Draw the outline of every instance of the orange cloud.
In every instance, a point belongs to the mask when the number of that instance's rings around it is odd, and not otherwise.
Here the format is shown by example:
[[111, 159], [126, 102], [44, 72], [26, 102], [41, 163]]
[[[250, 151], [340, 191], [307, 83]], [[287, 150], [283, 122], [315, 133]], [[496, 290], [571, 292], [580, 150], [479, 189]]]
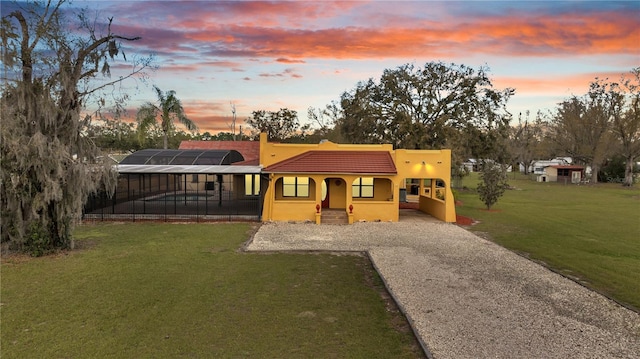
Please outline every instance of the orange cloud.
[[[118, 32], [143, 36], [140, 43], [159, 55], [180, 62], [185, 59], [216, 67], [242, 69], [242, 63], [217, 60], [221, 58], [268, 58], [283, 64], [304, 63], [306, 58], [339, 59], [428, 58], [434, 59], [463, 57], [473, 54], [556, 57], [580, 54], [618, 54], [637, 55], [640, 51], [640, 24], [637, 11], [621, 10], [575, 10], [553, 13], [553, 5], [545, 10], [510, 10], [499, 15], [463, 14], [458, 17], [453, 12], [440, 14], [438, 19], [425, 20], [418, 15], [414, 16], [385, 13], [383, 4], [376, 12], [361, 12], [357, 7], [367, 7], [367, 2], [291, 2], [212, 2], [203, 7], [201, 2], [168, 3], [158, 2], [153, 11], [166, 22], [160, 25], [153, 23], [154, 28], [145, 28], [143, 24], [118, 26]], [[399, 3], [396, 7], [430, 8], [410, 3]], [[185, 66], [183, 71], [191, 71], [196, 68]], [[139, 9], [142, 5], [129, 5]]]
[[[499, 17], [489, 18], [464, 26], [453, 36], [461, 36], [461, 41], [468, 41], [468, 34], [473, 33], [482, 34], [481, 37], [487, 37], [492, 39], [489, 43], [492, 49], [510, 55], [532, 55], [536, 54], [550, 56], [569, 54], [630, 54], [637, 53], [640, 49], [640, 29], [636, 14], [626, 14], [613, 12], [576, 14], [557, 16], [541, 16], [526, 18], [511, 18]], [[471, 40], [481, 40], [478, 36]], [[475, 46], [476, 51], [482, 50]]]
[[408, 23], [405, 27], [377, 28], [365, 27], [347, 27], [312, 30], [307, 29], [259, 26], [221, 25], [213, 29], [189, 32], [184, 36], [193, 41], [201, 41], [212, 44], [212, 55], [231, 56], [272, 57], [281, 62], [301, 62], [303, 58], [397, 58], [435, 56], [460, 56], [470, 53], [482, 53], [516, 55], [562, 56], [566, 54], [635, 54], [639, 51], [640, 28], [634, 13], [605, 12], [567, 15], [543, 15], [520, 18], [507, 15], [472, 19], [462, 24], [439, 23], [435, 22]]

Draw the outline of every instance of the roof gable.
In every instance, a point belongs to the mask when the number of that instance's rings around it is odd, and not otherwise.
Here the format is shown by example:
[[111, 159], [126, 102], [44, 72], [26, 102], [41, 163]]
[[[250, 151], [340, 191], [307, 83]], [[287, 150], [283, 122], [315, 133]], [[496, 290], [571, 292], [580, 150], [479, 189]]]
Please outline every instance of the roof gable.
[[368, 174], [396, 174], [397, 172], [394, 162], [389, 152], [385, 151], [351, 151], [340, 150], [336, 151], [309, 151], [274, 164], [264, 169], [264, 172], [295, 173], [345, 173]]

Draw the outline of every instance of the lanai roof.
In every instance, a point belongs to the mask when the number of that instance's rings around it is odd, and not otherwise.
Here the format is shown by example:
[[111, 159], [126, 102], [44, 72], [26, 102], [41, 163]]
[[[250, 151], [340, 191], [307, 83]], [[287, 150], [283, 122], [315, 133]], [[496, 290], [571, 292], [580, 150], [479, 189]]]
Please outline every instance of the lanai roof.
[[344, 173], [367, 174], [396, 174], [397, 170], [390, 154], [386, 151], [360, 151], [328, 150], [326, 151], [309, 151], [274, 164], [265, 168], [263, 172], [280, 173]]
[[173, 174], [257, 174], [261, 173], [261, 166], [247, 166], [241, 165], [237, 166], [221, 165], [123, 165], [121, 164], [116, 166], [119, 173], [135, 174], [156, 174], [160, 173]]
[[186, 150], [164, 149], [145, 149], [132, 153], [121, 161], [119, 165], [229, 165], [233, 163], [244, 161], [244, 157], [237, 151], [233, 150]]
[[232, 150], [170, 150], [148, 149], [135, 152], [128, 156], [117, 165], [117, 169], [119, 173], [158, 173], [181, 174], [195, 174], [199, 173], [206, 174], [256, 174], [261, 172], [261, 166], [241, 165], [235, 165], [244, 162], [243, 157], [238, 151]]
[[192, 140], [190, 141], [182, 141], [178, 149], [221, 150], [234, 150], [239, 152], [244, 157], [244, 161], [233, 164], [236, 165], [259, 165], [260, 147], [260, 141], [208, 141]]

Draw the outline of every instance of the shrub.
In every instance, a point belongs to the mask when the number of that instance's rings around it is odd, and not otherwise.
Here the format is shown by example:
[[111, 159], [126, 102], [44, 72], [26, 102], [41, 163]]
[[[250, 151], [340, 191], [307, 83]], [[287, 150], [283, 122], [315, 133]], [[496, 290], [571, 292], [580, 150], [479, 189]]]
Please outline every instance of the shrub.
[[494, 163], [485, 163], [483, 170], [480, 174], [481, 182], [478, 183], [477, 190], [480, 198], [486, 206], [489, 211], [493, 206], [504, 193], [508, 186], [506, 170], [501, 165]]
[[23, 251], [34, 257], [44, 256], [52, 251], [51, 241], [51, 237], [48, 232], [46, 228], [39, 222], [32, 222], [29, 227], [29, 231], [23, 246]]

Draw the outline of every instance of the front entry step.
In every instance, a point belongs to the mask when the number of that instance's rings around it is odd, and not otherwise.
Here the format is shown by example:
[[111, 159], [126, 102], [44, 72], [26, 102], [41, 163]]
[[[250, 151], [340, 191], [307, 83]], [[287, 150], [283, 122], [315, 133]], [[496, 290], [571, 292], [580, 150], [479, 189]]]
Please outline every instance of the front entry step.
[[323, 209], [321, 213], [321, 224], [348, 224], [349, 222], [347, 212], [343, 209]]

